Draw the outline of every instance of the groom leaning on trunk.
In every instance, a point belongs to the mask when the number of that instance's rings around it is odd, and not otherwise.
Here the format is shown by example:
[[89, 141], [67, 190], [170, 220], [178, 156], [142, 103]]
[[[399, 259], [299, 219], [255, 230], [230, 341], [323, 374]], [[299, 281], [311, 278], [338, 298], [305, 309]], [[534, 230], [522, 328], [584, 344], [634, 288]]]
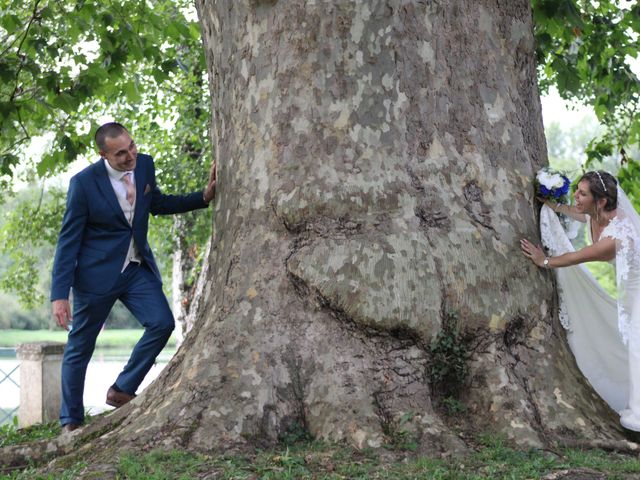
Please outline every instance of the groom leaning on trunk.
[[[163, 291], [160, 274], [147, 240], [149, 214], [175, 214], [206, 207], [215, 196], [216, 173], [213, 164], [208, 185], [204, 190], [185, 195], [166, 195], [161, 193], [156, 183], [152, 156], [139, 153], [126, 128], [116, 122], [103, 125], [96, 132], [95, 139], [101, 158], [71, 179], [67, 195], [67, 203], [53, 264], [51, 297], [53, 314], [59, 326], [69, 330], [62, 366], [62, 401], [60, 419], [64, 431], [72, 431], [82, 425], [84, 418], [83, 394], [86, 370], [94, 349], [97, 336], [116, 300], [120, 299], [144, 327], [144, 333], [134, 348], [127, 364], [107, 392], [106, 403], [118, 408], [134, 398], [137, 389], [174, 330], [174, 319]], [[69, 300], [70, 289], [73, 289], [73, 316]]]

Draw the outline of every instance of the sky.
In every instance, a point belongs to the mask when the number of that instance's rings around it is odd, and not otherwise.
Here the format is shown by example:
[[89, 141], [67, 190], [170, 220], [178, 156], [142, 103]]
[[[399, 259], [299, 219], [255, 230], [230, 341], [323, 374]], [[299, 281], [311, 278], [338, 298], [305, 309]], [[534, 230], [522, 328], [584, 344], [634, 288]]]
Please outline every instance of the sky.
[[576, 125], [581, 122], [586, 118], [597, 118], [592, 108], [587, 106], [574, 104], [562, 99], [555, 88], [549, 91], [548, 95], [541, 96], [540, 101], [542, 104], [542, 119], [546, 126], [551, 121], [557, 122], [564, 127], [568, 129]]
[[570, 128], [580, 123], [586, 118], [596, 118], [592, 108], [585, 106], [573, 104], [562, 99], [554, 88], [546, 95], [541, 97], [543, 121], [546, 125], [552, 121], [557, 122], [566, 129]]

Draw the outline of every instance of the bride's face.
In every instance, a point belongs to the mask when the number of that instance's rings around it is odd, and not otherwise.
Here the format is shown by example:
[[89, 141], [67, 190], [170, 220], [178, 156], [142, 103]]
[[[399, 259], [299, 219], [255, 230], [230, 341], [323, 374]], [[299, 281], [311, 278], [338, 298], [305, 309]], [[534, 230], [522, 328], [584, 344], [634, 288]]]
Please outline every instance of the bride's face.
[[578, 183], [578, 185], [576, 190], [574, 194], [575, 204], [580, 213], [589, 213], [593, 208], [595, 203], [594, 198], [590, 190], [588, 182], [584, 180]]

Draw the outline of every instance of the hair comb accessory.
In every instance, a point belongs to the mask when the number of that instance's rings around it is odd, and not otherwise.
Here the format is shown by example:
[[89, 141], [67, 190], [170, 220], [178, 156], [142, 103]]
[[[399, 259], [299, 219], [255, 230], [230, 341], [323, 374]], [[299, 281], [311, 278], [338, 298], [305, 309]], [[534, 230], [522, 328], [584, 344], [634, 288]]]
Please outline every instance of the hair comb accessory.
[[596, 170], [595, 172], [597, 175], [602, 185], [605, 192], [607, 192], [607, 189], [599, 171]]

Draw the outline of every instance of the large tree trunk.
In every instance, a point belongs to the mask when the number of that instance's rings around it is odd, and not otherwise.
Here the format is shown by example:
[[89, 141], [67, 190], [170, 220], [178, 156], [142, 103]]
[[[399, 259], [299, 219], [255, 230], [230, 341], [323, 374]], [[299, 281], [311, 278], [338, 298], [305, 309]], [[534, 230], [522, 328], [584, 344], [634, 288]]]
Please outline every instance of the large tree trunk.
[[[272, 441], [292, 429], [302, 428], [316, 438], [350, 442], [358, 446], [378, 446], [400, 434], [417, 437], [424, 450], [463, 449], [464, 432], [495, 431], [522, 445], [541, 446], [563, 437], [610, 439], [623, 436], [612, 411], [595, 395], [577, 369], [557, 321], [551, 273], [533, 267], [519, 252], [519, 238], [538, 236], [531, 179], [546, 157], [536, 75], [529, 1], [410, 2], [406, 1], [197, 1], [208, 59], [214, 116], [213, 133], [219, 168], [219, 187], [210, 264], [196, 324], [172, 362], [145, 393], [118, 412], [119, 432], [102, 437], [120, 447], [141, 442], [198, 448], [223, 447], [259, 440]], [[428, 346], [455, 316], [470, 356], [465, 383], [445, 393], [427, 372], [447, 367]], [[466, 407], [453, 421], [441, 407], [444, 393]]]
[[556, 323], [551, 276], [531, 266], [519, 253], [519, 238], [537, 235], [531, 178], [546, 159], [536, 76], [529, 2], [466, 2], [198, 2], [209, 63], [214, 112], [213, 133], [220, 170], [220, 193], [211, 258], [211, 276], [197, 334], [187, 340], [182, 369], [164, 380], [176, 385], [168, 414], [186, 406], [191, 418], [199, 418], [187, 442], [205, 447], [216, 437], [239, 443], [253, 437], [274, 439], [298, 424], [317, 437], [376, 446], [400, 426], [419, 435], [425, 447], [459, 444], [436, 405], [439, 398], [426, 373], [431, 361], [428, 346], [454, 312], [459, 317], [458, 326], [469, 338], [470, 372], [460, 401], [467, 406], [468, 427], [496, 430], [521, 443], [541, 446], [549, 436], [605, 437], [620, 434], [613, 415], [582, 380]]

